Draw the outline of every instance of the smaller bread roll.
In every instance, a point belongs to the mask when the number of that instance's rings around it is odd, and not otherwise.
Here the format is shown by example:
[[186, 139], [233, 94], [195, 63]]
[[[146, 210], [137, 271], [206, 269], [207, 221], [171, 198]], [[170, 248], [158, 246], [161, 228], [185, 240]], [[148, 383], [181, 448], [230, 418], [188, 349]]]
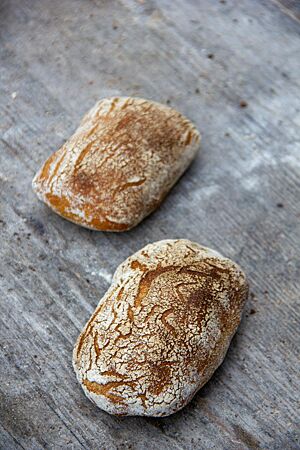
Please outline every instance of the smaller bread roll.
[[246, 277], [238, 265], [214, 251], [187, 240], [165, 240], [148, 245], [124, 261], [115, 272], [111, 286], [102, 299], [80, 335], [74, 348], [73, 363], [77, 377], [86, 395], [98, 406], [109, 413], [119, 415], [167, 416], [183, 408], [209, 379], [223, 360], [231, 340], [238, 327], [248, 291]]
[[195, 127], [189, 120], [173, 109], [158, 103], [138, 98], [117, 97], [100, 100], [84, 117], [79, 127], [68, 141], [46, 161], [33, 180], [33, 188], [39, 198], [64, 218], [90, 229], [108, 231], [121, 231], [128, 230], [136, 225], [145, 217], [158, 207], [168, 192], [188, 167], [195, 155], [199, 145], [200, 137]]

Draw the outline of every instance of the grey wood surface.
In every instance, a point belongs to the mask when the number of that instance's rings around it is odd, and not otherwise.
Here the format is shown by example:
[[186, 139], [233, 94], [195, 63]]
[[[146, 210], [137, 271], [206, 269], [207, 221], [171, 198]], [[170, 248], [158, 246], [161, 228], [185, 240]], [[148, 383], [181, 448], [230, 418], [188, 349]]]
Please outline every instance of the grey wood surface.
[[[299, 335], [300, 151], [300, 27], [297, 15], [298, 2], [282, 0], [138, 0], [1, 0], [0, 5], [0, 181], [1, 185], [0, 254], [1, 313], [0, 318], [0, 449], [249, 449], [299, 449]], [[87, 400], [76, 381], [70, 362], [74, 341], [104, 292], [117, 265], [129, 255], [151, 241], [185, 237], [216, 249], [239, 263], [249, 275], [251, 293], [241, 325], [223, 364], [210, 381], [184, 410], [165, 419], [116, 418], [104, 413]], [[31, 189], [31, 179], [44, 160], [65, 141], [77, 126], [82, 116], [99, 98], [113, 95], [136, 95], [171, 104], [194, 121], [203, 134], [202, 150], [196, 160], [159, 209], [134, 230], [121, 234], [107, 234], [88, 231], [61, 219], [37, 200]]]

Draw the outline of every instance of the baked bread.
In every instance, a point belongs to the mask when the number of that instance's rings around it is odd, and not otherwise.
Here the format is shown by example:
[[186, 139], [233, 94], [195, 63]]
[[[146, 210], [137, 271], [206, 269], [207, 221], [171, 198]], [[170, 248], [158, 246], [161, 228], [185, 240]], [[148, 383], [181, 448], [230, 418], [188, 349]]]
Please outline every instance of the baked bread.
[[214, 251], [187, 240], [165, 240], [148, 245], [124, 261], [115, 272], [111, 286], [100, 302], [78, 339], [73, 353], [73, 364], [78, 379], [86, 395], [98, 406], [111, 414], [124, 415], [167, 416], [184, 407], [201, 387], [206, 383], [223, 360], [231, 340], [238, 326], [248, 290], [245, 276], [238, 265]]
[[134, 227], [145, 217], [158, 207], [170, 189], [180, 177], [194, 158], [199, 145], [199, 134], [192, 123], [174, 109], [152, 101], [135, 98], [116, 98], [100, 100], [84, 117], [79, 127], [74, 134], [57, 152], [50, 156], [33, 180], [33, 188], [39, 198], [64, 218], [90, 229], [108, 231], [123, 231]]

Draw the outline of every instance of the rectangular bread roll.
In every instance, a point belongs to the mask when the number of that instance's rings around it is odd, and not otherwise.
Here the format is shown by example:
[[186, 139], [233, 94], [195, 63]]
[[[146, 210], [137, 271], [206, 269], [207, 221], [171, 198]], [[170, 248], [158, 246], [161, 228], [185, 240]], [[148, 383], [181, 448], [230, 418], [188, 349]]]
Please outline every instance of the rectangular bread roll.
[[188, 167], [195, 155], [199, 145], [200, 136], [194, 125], [178, 112], [171, 108], [155, 102], [137, 98], [116, 97], [101, 100], [85, 115], [80, 125], [73, 135], [59, 150], [49, 157], [33, 180], [33, 188], [39, 198], [61, 216], [80, 225], [94, 230], [111, 231], [129, 230], [158, 207], [168, 192]]

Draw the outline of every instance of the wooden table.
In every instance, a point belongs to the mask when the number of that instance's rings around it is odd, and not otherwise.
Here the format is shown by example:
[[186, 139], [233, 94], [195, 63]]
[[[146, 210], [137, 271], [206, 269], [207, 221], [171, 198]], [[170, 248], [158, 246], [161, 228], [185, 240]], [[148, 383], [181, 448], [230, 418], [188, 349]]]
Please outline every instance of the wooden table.
[[[0, 337], [1, 449], [247, 449], [299, 449], [299, 338], [300, 148], [299, 128], [300, 124], [300, 1], [244, 0], [138, 0], [2, 0], [0, 7], [0, 92], [1, 199], [0, 242], [1, 326]], [[74, 341], [110, 283], [111, 275], [122, 260], [149, 242], [183, 236], [215, 249], [239, 263], [248, 274], [251, 290], [242, 323], [223, 364], [210, 381], [183, 411], [164, 419], [112, 417], [98, 409], [85, 397], [74, 376], [70, 359]], [[194, 121], [203, 134], [202, 148], [195, 162], [173, 190], [159, 210], [132, 231], [120, 234], [91, 232], [63, 220], [38, 201], [31, 189], [32, 177], [45, 159], [64, 142], [75, 129], [84, 113], [100, 98], [113, 95], [132, 95], [154, 99], [174, 106]]]

